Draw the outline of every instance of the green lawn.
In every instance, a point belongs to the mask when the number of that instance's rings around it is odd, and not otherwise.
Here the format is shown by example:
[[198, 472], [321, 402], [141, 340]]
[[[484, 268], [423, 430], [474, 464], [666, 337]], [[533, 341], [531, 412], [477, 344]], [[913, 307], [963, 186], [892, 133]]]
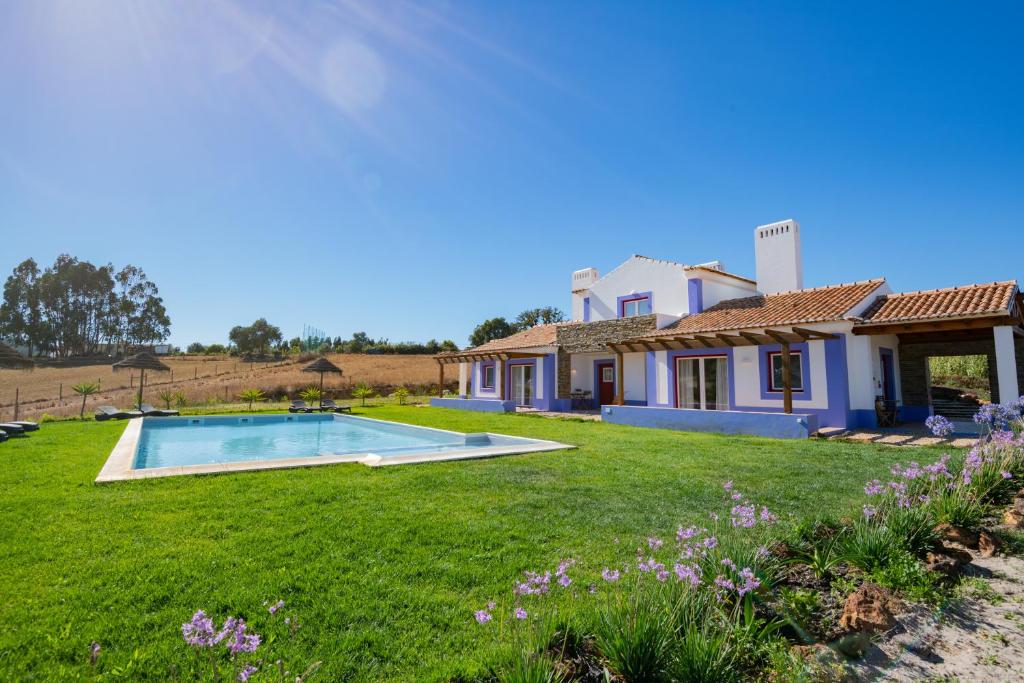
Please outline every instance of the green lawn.
[[91, 678], [97, 671], [87, 662], [90, 642], [102, 644], [98, 670], [136, 680], [192, 679], [193, 662], [179, 629], [198, 607], [220, 618], [230, 614], [245, 616], [259, 633], [268, 617], [262, 602], [282, 598], [303, 624], [296, 636], [268, 646], [294, 669], [319, 659], [324, 666], [313, 680], [444, 680], [481, 671], [491, 642], [470, 616], [490, 598], [507, 597], [513, 580], [525, 569], [545, 569], [570, 556], [595, 567], [628, 559], [639, 540], [654, 532], [670, 537], [678, 523], [702, 523], [719, 504], [725, 479], [778, 512], [804, 515], [847, 512], [858, 500], [864, 480], [885, 474], [894, 460], [933, 460], [940, 452], [818, 441], [802, 442], [692, 434], [512, 415], [489, 415], [426, 408], [386, 407], [358, 411], [372, 416], [462, 431], [489, 431], [563, 441], [580, 446], [577, 450], [484, 460], [371, 469], [357, 464], [96, 485], [92, 484], [125, 423], [66, 422], [48, 424], [28, 438], [0, 444], [0, 680]]

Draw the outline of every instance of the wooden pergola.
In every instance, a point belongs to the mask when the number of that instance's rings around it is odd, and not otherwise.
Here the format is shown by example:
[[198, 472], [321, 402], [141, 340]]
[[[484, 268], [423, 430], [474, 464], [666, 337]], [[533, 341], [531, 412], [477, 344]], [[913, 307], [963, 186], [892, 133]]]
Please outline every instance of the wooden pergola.
[[[438, 396], [443, 397], [444, 389], [445, 365], [484, 361], [496, 360], [496, 371], [499, 377], [503, 377], [503, 368], [506, 361], [516, 359], [545, 357], [547, 353], [535, 352], [497, 351], [475, 351], [471, 349], [466, 351], [442, 353], [434, 356], [439, 368], [439, 383]], [[507, 389], [506, 382], [502, 381], [502, 400], [506, 395]]]
[[783, 369], [783, 408], [785, 413], [792, 413], [791, 344], [810, 341], [838, 339], [838, 335], [794, 326], [787, 329], [777, 329], [743, 330], [655, 336], [607, 344], [616, 355], [616, 405], [624, 405], [624, 353], [668, 350], [716, 348], [780, 344]]

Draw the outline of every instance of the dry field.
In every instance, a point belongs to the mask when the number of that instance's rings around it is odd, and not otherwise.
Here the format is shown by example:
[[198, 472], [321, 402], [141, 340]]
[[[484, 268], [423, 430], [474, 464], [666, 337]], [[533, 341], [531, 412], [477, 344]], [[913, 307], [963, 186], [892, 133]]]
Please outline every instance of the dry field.
[[[304, 387], [318, 383], [320, 375], [301, 372], [304, 363], [293, 361], [265, 364], [247, 364], [225, 356], [185, 356], [161, 359], [172, 369], [170, 373], [147, 372], [144, 392], [146, 401], [155, 405], [164, 405], [157, 396], [165, 391], [180, 392], [192, 403], [231, 400], [246, 388], [259, 388], [269, 393], [283, 392], [292, 395]], [[19, 393], [20, 417], [30, 419], [46, 413], [57, 416], [76, 415], [81, 407], [81, 398], [73, 393], [71, 385], [87, 382], [100, 382], [101, 392], [90, 397], [86, 405], [87, 415], [95, 406], [107, 404], [126, 407], [134, 403], [137, 389], [137, 371], [113, 372], [110, 363], [36, 368], [32, 370], [0, 369], [0, 418], [12, 419], [16, 387]], [[438, 375], [437, 365], [430, 356], [412, 355], [382, 355], [330, 354], [328, 358], [343, 370], [343, 376], [325, 375], [324, 384], [330, 395], [344, 397], [355, 383], [366, 382], [383, 393], [400, 384], [415, 388], [437, 383]]]

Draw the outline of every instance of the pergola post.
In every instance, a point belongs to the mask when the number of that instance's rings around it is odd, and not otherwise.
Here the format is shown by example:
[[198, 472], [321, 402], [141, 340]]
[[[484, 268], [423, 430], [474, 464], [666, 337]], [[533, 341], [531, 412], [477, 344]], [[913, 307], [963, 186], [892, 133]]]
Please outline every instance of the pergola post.
[[469, 364], [465, 362], [459, 362], [459, 396], [462, 397], [467, 396], [467, 385]]
[[616, 389], [615, 404], [620, 406], [624, 405], [624, 356], [622, 352], [616, 349]]
[[792, 398], [791, 363], [791, 350], [789, 342], [781, 342], [782, 365], [783, 379], [783, 405], [784, 413], [788, 414], [792, 414]]
[[438, 361], [439, 371], [439, 380], [438, 397], [444, 397], [444, 375], [445, 363]]
[[506, 400], [505, 398], [506, 390], [504, 378], [504, 362], [500, 357], [496, 360], [495, 371], [495, 379], [497, 392], [500, 400]]
[[998, 398], [1000, 403], [1008, 403], [1017, 399], [1020, 395], [1020, 388], [1018, 384], [1018, 375], [1013, 326], [997, 326], [993, 328], [995, 349]]

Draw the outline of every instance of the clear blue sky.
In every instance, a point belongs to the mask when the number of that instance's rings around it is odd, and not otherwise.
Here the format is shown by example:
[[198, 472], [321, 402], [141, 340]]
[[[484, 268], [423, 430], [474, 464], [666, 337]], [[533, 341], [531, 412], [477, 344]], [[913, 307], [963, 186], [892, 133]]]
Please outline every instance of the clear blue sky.
[[721, 258], [731, 271], [753, 275], [752, 231], [756, 224], [794, 217], [802, 223], [807, 286], [885, 275], [898, 291], [1023, 276], [1024, 201], [1023, 3], [537, 2], [94, 2], [17, 0], [0, 3], [0, 269], [4, 275], [26, 256], [47, 264], [61, 251], [99, 263], [138, 264], [158, 283], [172, 319], [174, 343], [224, 341], [229, 327], [264, 315], [291, 337], [307, 322], [344, 337], [359, 329], [394, 340], [452, 338], [462, 346], [475, 322], [537, 305], [569, 306], [569, 275], [575, 269], [592, 265], [605, 272], [634, 252], [689, 263]]

